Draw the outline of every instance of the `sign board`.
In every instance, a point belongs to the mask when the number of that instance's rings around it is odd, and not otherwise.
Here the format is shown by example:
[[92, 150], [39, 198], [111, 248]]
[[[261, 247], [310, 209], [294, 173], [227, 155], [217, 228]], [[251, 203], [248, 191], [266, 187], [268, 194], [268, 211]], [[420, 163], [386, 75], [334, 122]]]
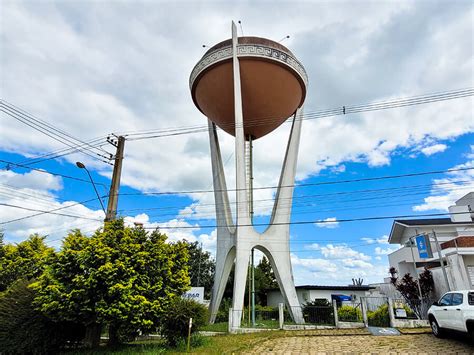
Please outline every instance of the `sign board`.
[[394, 308], [399, 309], [403, 309], [404, 307], [404, 303], [400, 300], [395, 300], [393, 301], [394, 307]]
[[200, 303], [204, 303], [204, 287], [193, 287], [185, 293], [183, 294], [183, 298], [186, 298], [194, 300]]
[[399, 308], [395, 309], [395, 316], [398, 318], [407, 318], [407, 313], [405, 309], [403, 308]]
[[417, 247], [419, 255], [420, 258], [424, 259], [428, 258], [432, 258], [433, 256], [431, 248], [430, 240], [429, 239], [429, 235], [419, 235], [415, 237]]

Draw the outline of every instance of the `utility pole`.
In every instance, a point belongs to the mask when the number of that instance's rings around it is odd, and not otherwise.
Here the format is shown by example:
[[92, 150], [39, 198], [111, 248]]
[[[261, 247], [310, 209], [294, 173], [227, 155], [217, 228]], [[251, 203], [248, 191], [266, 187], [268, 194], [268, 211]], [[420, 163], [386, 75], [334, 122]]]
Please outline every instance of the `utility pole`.
[[434, 228], [432, 231], [435, 242], [437, 246], [438, 251], [438, 255], [440, 263], [446, 284], [448, 292], [449, 291], [451, 291], [445, 267], [442, 257], [441, 252], [441, 248], [438, 239], [434, 230]]
[[419, 294], [420, 296], [420, 303], [423, 299], [423, 296], [421, 288], [419, 273], [417, 269], [416, 263], [413, 250], [413, 245], [416, 245], [416, 241], [414, 244], [413, 240], [414, 236], [413, 236], [409, 238], [410, 243], [410, 247], [412, 256], [413, 264], [418, 282], [417, 282]]
[[112, 181], [110, 189], [108, 201], [107, 210], [105, 221], [106, 222], [116, 219], [118, 200], [118, 196], [119, 192], [121, 175], [123, 158], [125, 139], [123, 136], [119, 136], [117, 140], [114, 140], [109, 137], [107, 139], [108, 142], [116, 147], [115, 159], [113, 172]]

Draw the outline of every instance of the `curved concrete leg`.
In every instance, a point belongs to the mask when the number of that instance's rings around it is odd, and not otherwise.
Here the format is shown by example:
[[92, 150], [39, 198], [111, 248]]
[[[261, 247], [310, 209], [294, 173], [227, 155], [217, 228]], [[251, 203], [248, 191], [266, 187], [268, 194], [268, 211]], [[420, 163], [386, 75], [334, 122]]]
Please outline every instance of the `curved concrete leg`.
[[278, 283], [285, 302], [289, 309], [290, 314], [296, 324], [304, 324], [304, 320], [300, 303], [299, 302], [295, 288], [291, 265], [290, 253], [281, 252], [281, 245], [280, 249], [276, 252], [266, 250], [262, 250], [268, 258]]
[[[214, 280], [214, 285], [213, 285], [211, 302], [209, 307], [210, 315], [210, 319], [209, 321], [212, 325], [215, 321], [219, 308], [232, 266], [234, 265], [235, 255], [235, 249], [233, 246], [228, 252], [225, 257], [221, 257], [216, 263], [216, 270]], [[221, 252], [220, 255], [224, 255]]]
[[234, 273], [233, 305], [232, 328], [239, 328], [241, 324], [243, 308], [248, 269], [248, 266], [250, 258], [250, 248], [246, 247], [238, 247], [236, 253], [236, 259]]

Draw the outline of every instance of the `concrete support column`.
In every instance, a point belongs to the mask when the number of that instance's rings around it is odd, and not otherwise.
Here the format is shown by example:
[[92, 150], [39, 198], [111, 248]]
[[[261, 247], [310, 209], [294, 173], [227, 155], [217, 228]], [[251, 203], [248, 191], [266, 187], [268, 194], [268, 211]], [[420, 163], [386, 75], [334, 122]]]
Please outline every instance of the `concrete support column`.
[[390, 321], [390, 325], [391, 327], [395, 327], [395, 317], [394, 310], [393, 301], [389, 296], [388, 301], [388, 309]]
[[231, 308], [229, 308], [228, 321], [228, 332], [231, 333], [233, 329], [232, 328], [232, 324], [233, 324], [232, 320], [233, 316], [233, 309]]
[[361, 308], [362, 312], [363, 322], [366, 328], [367, 326], [368, 328], [368, 323], [367, 306], [367, 301], [365, 297], [362, 297], [361, 300]]
[[283, 329], [284, 321], [284, 305], [283, 303], [279, 303], [278, 305], [279, 317], [279, 329]]
[[337, 302], [336, 300], [332, 300], [333, 309], [334, 315], [334, 319], [335, 327], [338, 328], [339, 328], [339, 322], [337, 308]]

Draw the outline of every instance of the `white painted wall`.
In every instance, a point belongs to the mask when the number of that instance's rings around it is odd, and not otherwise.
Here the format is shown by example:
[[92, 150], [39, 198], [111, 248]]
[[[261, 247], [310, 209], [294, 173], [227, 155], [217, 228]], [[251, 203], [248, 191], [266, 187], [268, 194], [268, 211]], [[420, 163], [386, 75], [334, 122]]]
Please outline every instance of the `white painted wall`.
[[[298, 299], [301, 305], [305, 304], [316, 299], [326, 299], [330, 302], [332, 302], [332, 295], [343, 295], [350, 296], [355, 295], [356, 300], [361, 298], [359, 297], [367, 296], [368, 292], [359, 290], [355, 291], [323, 290], [316, 290], [296, 289]], [[275, 290], [273, 291], [269, 291], [267, 295], [267, 306], [277, 307], [279, 303], [284, 303], [283, 298], [279, 290]]]

